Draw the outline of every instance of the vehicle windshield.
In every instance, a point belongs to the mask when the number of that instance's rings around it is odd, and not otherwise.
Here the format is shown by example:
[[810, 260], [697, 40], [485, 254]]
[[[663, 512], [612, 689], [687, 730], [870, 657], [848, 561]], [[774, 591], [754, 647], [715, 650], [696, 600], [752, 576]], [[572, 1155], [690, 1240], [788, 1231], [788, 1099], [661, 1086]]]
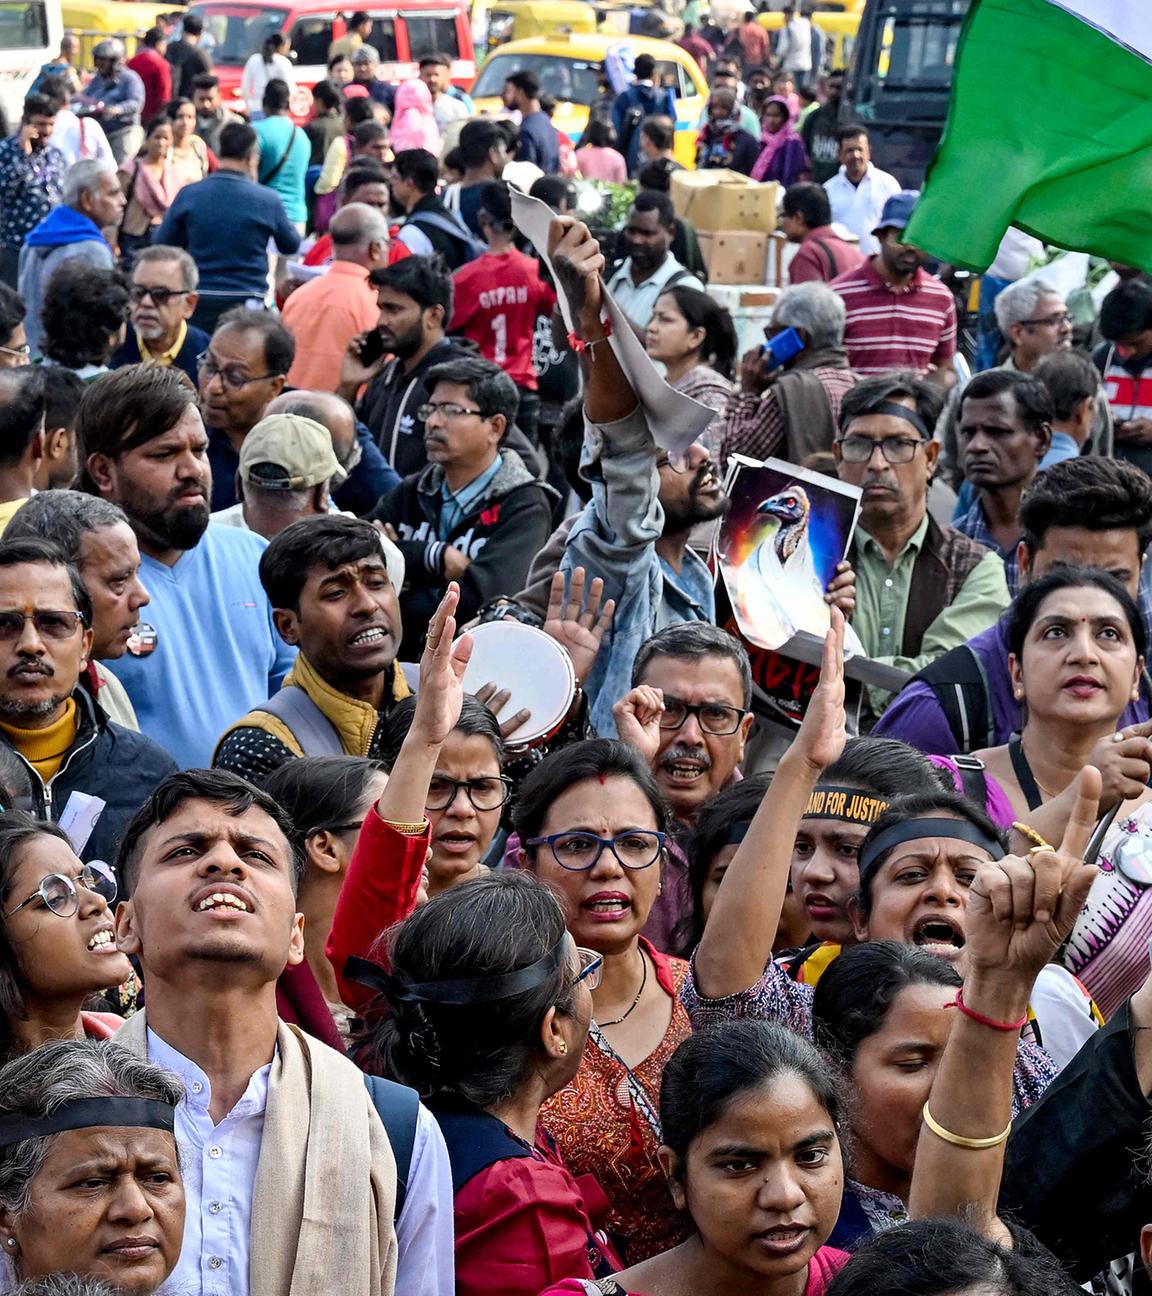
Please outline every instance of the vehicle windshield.
[[204, 23], [204, 47], [209, 50], [214, 64], [228, 66], [242, 66], [252, 54], [259, 52], [266, 37], [272, 32], [282, 30], [289, 13], [287, 9], [276, 9], [237, 4], [222, 4], [210, 3], [190, 6], [189, 11], [201, 17]]
[[888, 121], [916, 115], [915, 101], [920, 100], [926, 108], [930, 100], [946, 102], [951, 84], [957, 44], [969, 0], [880, 0], [870, 6], [857, 43], [857, 80], [856, 111], [866, 120]]
[[474, 98], [499, 97], [507, 77], [518, 71], [530, 70], [539, 77], [542, 92], [562, 101], [589, 106], [597, 99], [603, 63], [555, 56], [529, 54], [523, 55], [497, 54], [485, 66], [471, 92]]
[[45, 49], [48, 44], [48, 26], [46, 6], [41, 0], [4, 0], [0, 5], [0, 50]]

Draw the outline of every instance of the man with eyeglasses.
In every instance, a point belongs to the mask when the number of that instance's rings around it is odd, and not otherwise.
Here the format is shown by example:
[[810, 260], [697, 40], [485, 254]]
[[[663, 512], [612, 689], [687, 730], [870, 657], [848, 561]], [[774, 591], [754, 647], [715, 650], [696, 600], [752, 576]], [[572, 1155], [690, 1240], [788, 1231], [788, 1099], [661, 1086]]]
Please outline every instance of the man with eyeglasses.
[[25, 303], [12, 287], [0, 281], [0, 370], [27, 366], [30, 362], [30, 348], [28, 344], [25, 323], [27, 313]]
[[[855, 573], [854, 592], [841, 603], [870, 658], [913, 672], [992, 625], [1010, 600], [1001, 557], [952, 528], [941, 528], [927, 509], [928, 490], [937, 465], [939, 446], [930, 436], [942, 401], [939, 388], [906, 372], [864, 379], [845, 395], [840, 414], [842, 431], [833, 446], [839, 479], [862, 489], [861, 512], [848, 559]], [[889, 698], [885, 691], [869, 689], [871, 709], [878, 714]]]
[[29, 537], [0, 542], [0, 741], [12, 749], [27, 769], [35, 814], [42, 818], [58, 819], [75, 792], [106, 802], [80, 854], [82, 859], [112, 859], [123, 829], [156, 786], [177, 768], [171, 757], [153, 740], [111, 721], [94, 696], [80, 681], [93, 650], [92, 603], [77, 570], [65, 561], [62, 551], [47, 540]]
[[68, 168], [64, 178], [62, 204], [54, 208], [28, 233], [19, 261], [18, 288], [28, 310], [27, 325], [28, 340], [34, 356], [40, 354], [42, 337], [41, 316], [47, 283], [62, 261], [78, 259], [99, 270], [113, 269], [115, 256], [102, 231], [119, 225], [125, 202], [114, 162], [85, 158]]
[[222, 511], [236, 503], [236, 481], [241, 447], [247, 434], [263, 418], [269, 402], [282, 392], [296, 352], [293, 336], [273, 314], [237, 308], [221, 316], [207, 347], [197, 356], [198, 388], [201, 412], [209, 438], [208, 457], [212, 472], [212, 512]]
[[196, 359], [209, 345], [209, 334], [189, 323], [198, 303], [199, 272], [194, 261], [182, 248], [154, 245], [139, 252], [132, 273], [130, 291], [130, 325], [123, 344], [112, 360], [112, 368], [138, 363], [177, 367], [196, 383], [198, 376]]
[[428, 467], [406, 478], [369, 516], [389, 527], [405, 558], [408, 582], [400, 603], [408, 629], [401, 651], [406, 660], [418, 660], [425, 630], [450, 581], [460, 582], [459, 621], [467, 622], [493, 597], [522, 588], [532, 559], [551, 533], [551, 513], [556, 492], [536, 480], [517, 452], [503, 444], [507, 430], [514, 425], [519, 401], [516, 385], [499, 366], [479, 358], [461, 358], [436, 367], [427, 374], [428, 402], [417, 412], [423, 421]]

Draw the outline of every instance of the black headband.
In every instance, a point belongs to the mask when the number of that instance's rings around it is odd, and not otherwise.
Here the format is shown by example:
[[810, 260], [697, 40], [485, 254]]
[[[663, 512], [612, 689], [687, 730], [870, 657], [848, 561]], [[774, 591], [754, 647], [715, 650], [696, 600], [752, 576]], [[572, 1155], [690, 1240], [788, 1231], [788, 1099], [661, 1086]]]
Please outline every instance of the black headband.
[[883, 856], [895, 847], [908, 841], [926, 838], [945, 838], [963, 841], [987, 851], [993, 860], [1004, 858], [1005, 851], [1001, 843], [968, 820], [936, 817], [906, 819], [885, 830], [866, 843], [859, 856], [858, 864], [862, 887]]
[[524, 993], [539, 986], [557, 970], [568, 947], [566, 937], [562, 937], [550, 951], [531, 965], [506, 973], [487, 976], [416, 983], [390, 973], [375, 963], [353, 956], [348, 957], [345, 966], [345, 974], [348, 978], [381, 992], [394, 1002], [427, 1002], [460, 1006], [498, 1001]]
[[871, 795], [861, 789], [827, 784], [819, 784], [813, 789], [802, 818], [831, 819], [868, 826], [874, 823], [889, 806], [888, 799]]
[[101, 1127], [154, 1128], [173, 1133], [175, 1122], [175, 1107], [163, 1101], [128, 1097], [99, 1097], [67, 1103], [48, 1116], [7, 1115], [0, 1118], [0, 1147], [9, 1146], [28, 1140], [70, 1130]]
[[856, 418], [879, 414], [902, 419], [916, 428], [925, 440], [931, 439], [932, 434], [917, 411], [905, 405], [890, 401], [882, 401], [867, 409], [854, 412], [841, 424], [841, 434], [845, 433], [847, 424]]

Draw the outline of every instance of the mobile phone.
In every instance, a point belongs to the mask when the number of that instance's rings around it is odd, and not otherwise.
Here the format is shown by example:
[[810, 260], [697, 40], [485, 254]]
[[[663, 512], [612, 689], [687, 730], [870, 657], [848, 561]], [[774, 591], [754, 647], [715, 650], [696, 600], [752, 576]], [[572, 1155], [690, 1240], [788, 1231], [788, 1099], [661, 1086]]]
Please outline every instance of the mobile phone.
[[369, 331], [361, 345], [359, 356], [361, 363], [367, 366], [373, 365], [384, 355], [386, 350], [379, 328]]
[[760, 350], [766, 361], [766, 368], [770, 371], [782, 365], [800, 353], [805, 347], [804, 340], [795, 328], [789, 328], [771, 337]]

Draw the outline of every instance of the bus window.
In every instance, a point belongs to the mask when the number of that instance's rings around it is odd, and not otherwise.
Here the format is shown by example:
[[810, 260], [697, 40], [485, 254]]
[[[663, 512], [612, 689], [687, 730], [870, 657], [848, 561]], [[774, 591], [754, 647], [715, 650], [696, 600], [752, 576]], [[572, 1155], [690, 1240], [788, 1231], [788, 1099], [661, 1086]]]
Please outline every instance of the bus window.
[[394, 62], [398, 59], [394, 16], [374, 17], [371, 33], [365, 42], [376, 50], [382, 62]]
[[874, 8], [878, 36], [868, 58], [868, 66], [860, 68], [861, 102], [887, 92], [945, 91], [950, 87], [956, 50], [963, 18], [968, 6], [968, 0], [886, 0]]
[[408, 36], [409, 58], [414, 62], [427, 53], [440, 52], [454, 59], [460, 56], [456, 25], [456, 12], [438, 13], [403, 13]]
[[18, 50], [43, 49], [49, 45], [47, 8], [43, 0], [4, 0], [0, 5], [0, 50]]
[[211, 5], [197, 6], [196, 10], [204, 20], [206, 36], [210, 37], [211, 54], [214, 64], [243, 66], [249, 57], [261, 50], [264, 39], [273, 32], [282, 30], [289, 13], [288, 9], [269, 9], [243, 5]]
[[291, 35], [291, 46], [298, 67], [315, 66], [326, 66], [328, 61], [328, 50], [332, 40], [332, 20], [330, 16], [319, 15], [299, 19], [294, 25]]

